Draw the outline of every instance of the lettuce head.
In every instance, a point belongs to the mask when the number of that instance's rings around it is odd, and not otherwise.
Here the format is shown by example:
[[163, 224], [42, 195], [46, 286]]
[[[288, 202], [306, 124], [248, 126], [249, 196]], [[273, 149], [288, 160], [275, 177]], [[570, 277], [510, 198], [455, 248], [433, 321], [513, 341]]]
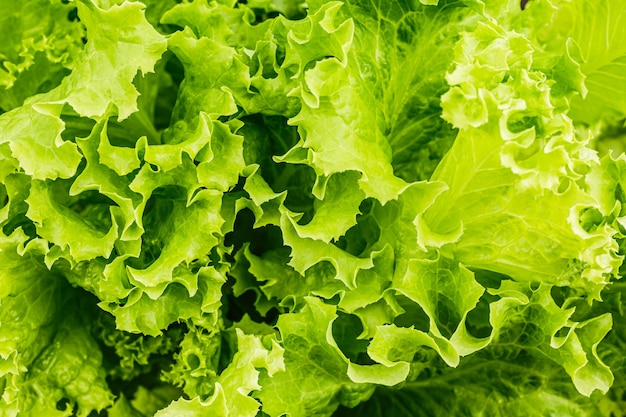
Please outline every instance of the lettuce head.
[[626, 243], [626, 0], [246, 0], [0, 0], [0, 303], [0, 417], [77, 416], [141, 417], [476, 416], [545, 416], [618, 417], [626, 414], [626, 334], [624, 266]]

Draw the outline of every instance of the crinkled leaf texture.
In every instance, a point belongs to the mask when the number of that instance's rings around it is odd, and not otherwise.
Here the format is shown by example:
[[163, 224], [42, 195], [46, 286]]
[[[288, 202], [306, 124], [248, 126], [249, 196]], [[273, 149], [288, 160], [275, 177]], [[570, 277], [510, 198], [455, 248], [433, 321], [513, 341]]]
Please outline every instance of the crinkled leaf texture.
[[522, 11], [517, 0], [362, 0], [26, 1], [16, 4], [0, 0], [0, 203], [0, 416], [222, 416], [226, 417], [389, 416], [622, 416], [626, 389], [623, 265], [626, 229], [626, 157], [596, 153], [597, 133], [621, 132], [626, 111], [624, 0], [532, 0]]

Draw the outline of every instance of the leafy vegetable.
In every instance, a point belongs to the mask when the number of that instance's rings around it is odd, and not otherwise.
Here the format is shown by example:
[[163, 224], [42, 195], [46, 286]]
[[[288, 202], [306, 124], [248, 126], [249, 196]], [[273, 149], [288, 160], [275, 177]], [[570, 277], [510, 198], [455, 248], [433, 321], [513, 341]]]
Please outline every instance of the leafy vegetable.
[[424, 0], [414, 1], [184, 0], [31, 0], [15, 5], [4, 2], [0, 39], [0, 416], [328, 416], [624, 416], [626, 387], [624, 285], [626, 157], [622, 155], [626, 113], [624, 0]]

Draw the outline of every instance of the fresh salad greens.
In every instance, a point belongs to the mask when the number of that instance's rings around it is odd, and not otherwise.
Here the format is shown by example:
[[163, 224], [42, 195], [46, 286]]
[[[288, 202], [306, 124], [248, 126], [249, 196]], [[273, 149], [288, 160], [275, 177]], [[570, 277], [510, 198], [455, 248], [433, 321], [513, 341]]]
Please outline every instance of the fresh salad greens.
[[359, 416], [415, 417], [428, 416], [626, 416], [626, 284], [622, 282], [626, 241], [626, 65], [626, 0], [212, 0], [0, 0], [0, 417]]

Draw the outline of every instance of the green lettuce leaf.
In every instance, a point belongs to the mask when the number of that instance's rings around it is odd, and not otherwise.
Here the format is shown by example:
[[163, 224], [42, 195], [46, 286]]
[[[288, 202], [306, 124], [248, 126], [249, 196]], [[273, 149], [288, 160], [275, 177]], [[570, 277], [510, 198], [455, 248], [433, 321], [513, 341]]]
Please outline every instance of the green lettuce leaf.
[[[438, 233], [446, 233], [455, 228], [462, 228], [463, 234], [459, 241], [450, 247], [457, 258], [469, 265], [508, 274], [518, 279], [532, 279], [536, 275], [542, 275], [541, 280], [558, 284], [589, 285], [589, 291], [597, 297], [603, 286], [621, 263], [613, 237], [617, 231], [608, 225], [598, 225], [591, 230], [585, 230], [580, 219], [586, 210], [598, 210], [598, 202], [586, 192], [586, 184], [580, 184], [581, 172], [590, 171], [597, 162], [595, 155], [584, 147], [584, 140], [577, 136], [571, 123], [553, 103], [559, 97], [552, 98], [544, 76], [531, 71], [532, 51], [528, 42], [514, 32], [508, 33], [490, 23], [479, 25], [475, 31], [461, 39], [457, 52], [457, 66], [447, 79], [455, 85], [442, 97], [444, 116], [461, 129], [454, 146], [439, 166], [432, 178], [447, 183], [450, 188], [424, 217], [427, 228]], [[506, 43], [522, 48], [511, 62], [497, 58], [504, 53]], [[527, 89], [523, 99], [512, 96], [509, 92]], [[493, 256], [503, 265], [488, 265], [483, 261]], [[475, 67], [486, 68], [478, 78], [471, 75]], [[529, 265], [535, 265], [537, 269], [521, 272]], [[517, 244], [524, 245], [528, 252], [517, 250]], [[480, 214], [474, 218], [471, 213], [479, 207]], [[561, 208], [568, 210], [562, 213], [552, 212]], [[476, 244], [470, 243], [473, 235], [477, 237]], [[577, 283], [578, 273], [585, 280]], [[475, 43], [477, 39], [485, 40], [482, 44]], [[533, 261], [523, 260], [528, 255]]]
[[369, 384], [356, 384], [347, 376], [348, 362], [332, 338], [331, 327], [336, 315], [336, 308], [330, 305], [326, 305], [316, 298], [307, 298], [307, 304], [300, 312], [282, 315], [277, 324], [282, 336], [281, 344], [284, 348], [284, 371], [280, 371], [271, 377], [260, 378], [261, 389], [254, 395], [263, 403], [263, 412], [277, 416], [286, 413], [294, 417], [314, 414], [329, 415], [341, 404], [352, 406], [371, 396], [373, 386]]
[[67, 416], [71, 415], [86, 416], [93, 411], [99, 411], [111, 405], [113, 397], [106, 381], [106, 372], [102, 366], [103, 358], [96, 341], [89, 331], [88, 321], [93, 318], [95, 312], [84, 292], [73, 288], [58, 274], [45, 268], [41, 259], [42, 242], [32, 241], [25, 249], [22, 245], [23, 232], [18, 228], [11, 236], [2, 238], [0, 254], [4, 266], [0, 278], [2, 286], [0, 319], [0, 378], [3, 387], [0, 414], [8, 416], [24, 415], [29, 416], [44, 415]]
[[[218, 377], [202, 376], [196, 373], [191, 375], [195, 379], [204, 380], [204, 383], [214, 384], [214, 391], [206, 401], [199, 399], [205, 395], [196, 396], [190, 400], [180, 399], [172, 403], [167, 407], [154, 415], [159, 417], [186, 415], [192, 416], [209, 413], [218, 416], [239, 416], [252, 417], [256, 416], [260, 406], [259, 402], [248, 395], [252, 391], [260, 388], [258, 380], [263, 375], [271, 378], [278, 372], [284, 369], [283, 350], [273, 338], [261, 338], [255, 335], [246, 335], [238, 328], [236, 332], [238, 350], [234, 355], [231, 362]], [[196, 352], [201, 356], [186, 356], [187, 360], [191, 359], [193, 367], [202, 358], [206, 357], [206, 352]]]
[[54, 2], [34, 0], [17, 4], [7, 8], [0, 21], [2, 28], [0, 34], [0, 112], [6, 112], [21, 105], [28, 98], [39, 93], [44, 93], [58, 86], [62, 80], [74, 66], [75, 62], [83, 47], [84, 26], [77, 17], [76, 5], [69, 2]]
[[623, 72], [626, 64], [626, 50], [624, 46], [626, 35], [623, 10], [625, 5], [623, 1], [603, 1], [598, 3], [572, 2], [559, 9], [557, 24], [569, 28], [568, 35], [574, 40], [580, 49], [581, 59], [581, 70], [585, 76], [585, 82], [588, 92], [586, 96], [579, 96], [572, 100], [572, 107], [569, 114], [574, 120], [592, 124], [603, 119], [615, 120], [623, 119], [626, 115], [626, 103], [618, 92], [623, 90], [626, 86], [626, 77]]

